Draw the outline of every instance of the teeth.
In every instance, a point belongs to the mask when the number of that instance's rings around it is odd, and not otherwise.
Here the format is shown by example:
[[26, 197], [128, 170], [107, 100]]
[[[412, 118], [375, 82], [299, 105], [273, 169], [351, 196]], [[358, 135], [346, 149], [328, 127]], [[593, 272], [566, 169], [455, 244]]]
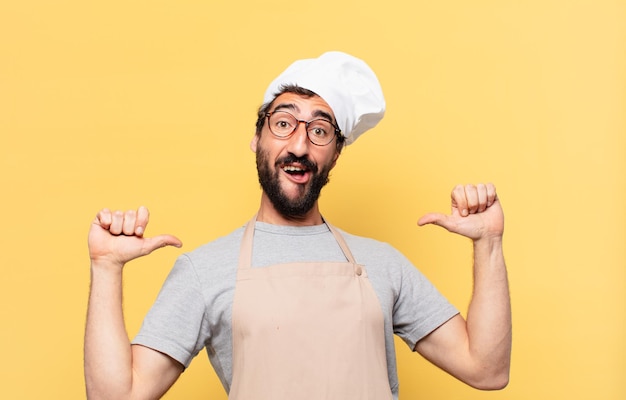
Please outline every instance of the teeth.
[[287, 166], [283, 167], [283, 170], [287, 172], [303, 172], [304, 170], [304, 169], [293, 166]]

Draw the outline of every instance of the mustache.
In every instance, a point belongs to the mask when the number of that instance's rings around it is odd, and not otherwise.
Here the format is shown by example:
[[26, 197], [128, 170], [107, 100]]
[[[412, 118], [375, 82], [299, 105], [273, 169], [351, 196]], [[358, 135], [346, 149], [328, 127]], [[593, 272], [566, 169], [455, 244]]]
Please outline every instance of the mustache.
[[276, 161], [276, 165], [297, 163], [305, 167], [309, 170], [314, 173], [318, 172], [318, 165], [306, 157], [298, 157], [292, 154], [290, 154]]

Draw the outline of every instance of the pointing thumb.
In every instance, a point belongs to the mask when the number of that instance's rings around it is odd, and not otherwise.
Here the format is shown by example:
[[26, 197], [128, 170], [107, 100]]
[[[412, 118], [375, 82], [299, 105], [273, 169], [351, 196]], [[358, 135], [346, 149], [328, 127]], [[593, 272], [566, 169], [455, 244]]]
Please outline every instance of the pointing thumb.
[[418, 226], [423, 226], [427, 224], [432, 224], [441, 226], [447, 229], [446, 222], [448, 217], [443, 214], [437, 213], [428, 213], [421, 217], [417, 222]]
[[144, 241], [143, 255], [149, 254], [155, 250], [161, 248], [168, 246], [173, 246], [178, 248], [182, 247], [182, 243], [177, 237], [170, 235], [159, 235], [149, 238], [144, 238], [145, 242]]

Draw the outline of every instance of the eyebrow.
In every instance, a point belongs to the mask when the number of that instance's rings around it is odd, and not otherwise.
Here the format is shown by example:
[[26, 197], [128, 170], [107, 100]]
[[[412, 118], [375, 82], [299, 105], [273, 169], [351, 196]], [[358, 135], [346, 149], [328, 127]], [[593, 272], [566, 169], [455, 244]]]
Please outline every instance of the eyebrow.
[[[286, 109], [300, 113], [299, 107], [292, 103], [282, 103], [273, 108], [273, 112], [282, 110]], [[320, 118], [320, 117], [326, 119], [331, 122], [335, 124], [333, 117], [329, 113], [322, 110], [315, 110], [312, 114], [313, 119]]]
[[332, 116], [328, 113], [324, 111], [320, 110], [315, 110], [312, 115], [314, 118], [321, 117], [328, 120], [328, 121], [333, 122], [333, 120]]
[[288, 109], [294, 111], [300, 112], [299, 108], [294, 104], [292, 103], [281, 103], [274, 107], [273, 111], [278, 111], [284, 109]]

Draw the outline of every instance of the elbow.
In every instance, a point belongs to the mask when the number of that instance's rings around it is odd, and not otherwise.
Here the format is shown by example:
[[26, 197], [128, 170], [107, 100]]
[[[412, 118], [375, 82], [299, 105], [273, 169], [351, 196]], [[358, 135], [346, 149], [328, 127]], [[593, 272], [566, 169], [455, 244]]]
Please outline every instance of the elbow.
[[86, 400], [108, 400], [112, 399], [119, 400], [131, 399], [132, 397], [130, 394], [126, 394], [115, 391], [113, 394], [111, 386], [104, 386], [98, 387], [95, 384], [87, 382], [86, 389]]
[[469, 385], [477, 389], [487, 391], [492, 391], [501, 390], [507, 387], [509, 380], [509, 368], [501, 368], [501, 369], [494, 371], [487, 372], [476, 377], [472, 380], [465, 382]]
[[496, 377], [484, 381], [474, 386], [476, 388], [480, 390], [491, 391], [501, 390], [505, 388], [509, 382], [509, 378], [507, 374], [506, 376]]

